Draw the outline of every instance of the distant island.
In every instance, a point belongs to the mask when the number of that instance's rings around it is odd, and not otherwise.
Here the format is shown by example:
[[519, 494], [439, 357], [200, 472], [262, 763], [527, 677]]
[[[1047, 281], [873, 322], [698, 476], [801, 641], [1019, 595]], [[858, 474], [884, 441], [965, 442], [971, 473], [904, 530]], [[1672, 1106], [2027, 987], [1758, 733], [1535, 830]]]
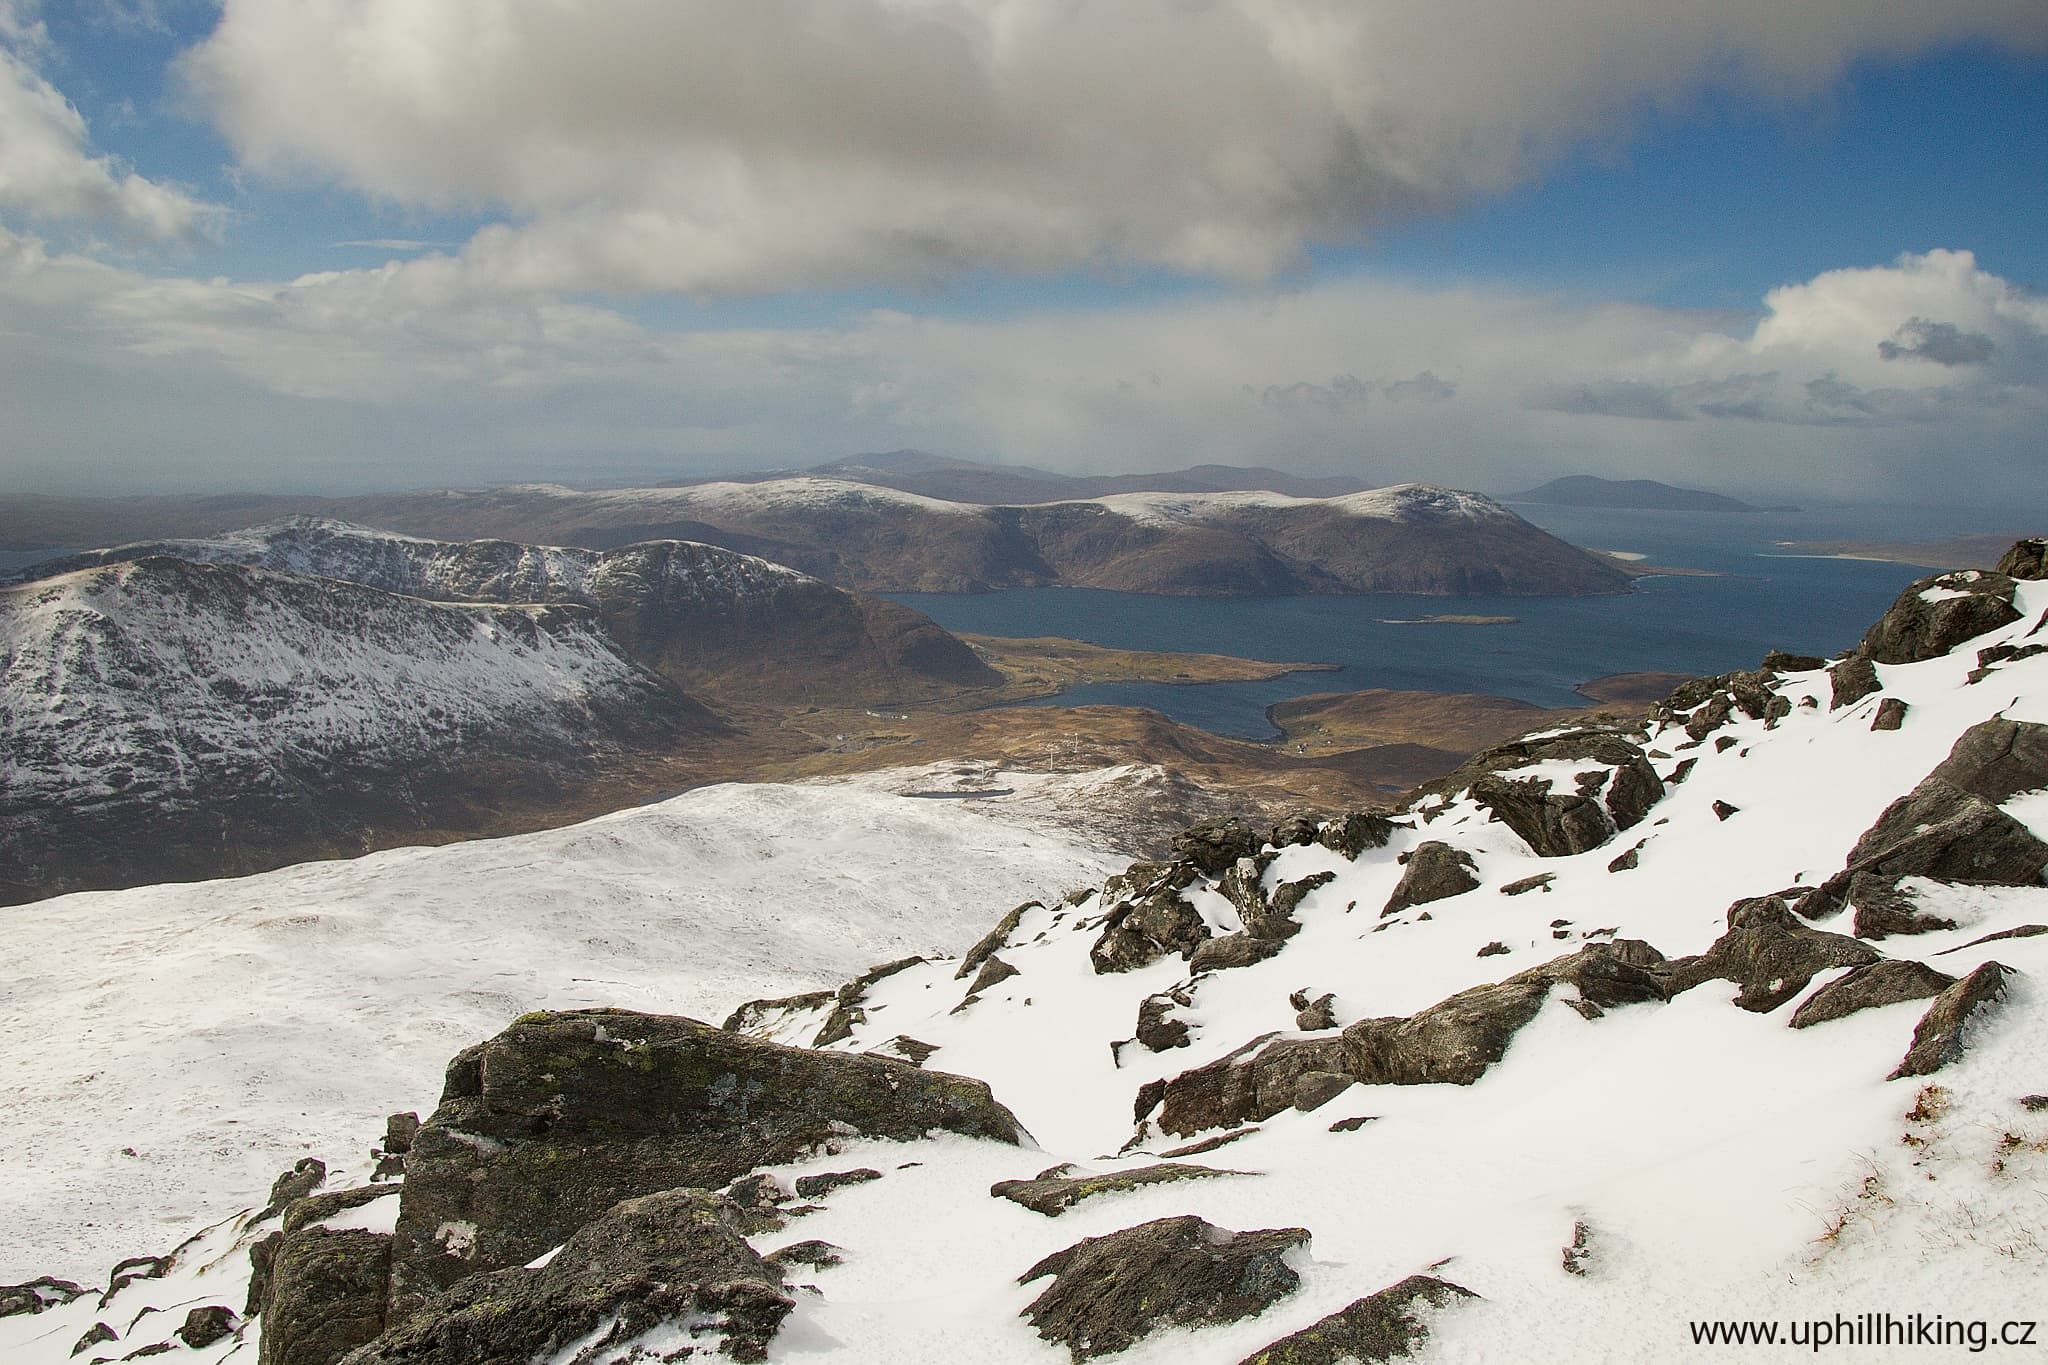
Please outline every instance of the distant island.
[[1712, 512], [1754, 512], [1762, 510], [1748, 503], [1706, 491], [1676, 487], [1649, 479], [1611, 480], [1589, 475], [1577, 475], [1558, 478], [1529, 491], [1506, 495], [1504, 501], [1573, 507]]

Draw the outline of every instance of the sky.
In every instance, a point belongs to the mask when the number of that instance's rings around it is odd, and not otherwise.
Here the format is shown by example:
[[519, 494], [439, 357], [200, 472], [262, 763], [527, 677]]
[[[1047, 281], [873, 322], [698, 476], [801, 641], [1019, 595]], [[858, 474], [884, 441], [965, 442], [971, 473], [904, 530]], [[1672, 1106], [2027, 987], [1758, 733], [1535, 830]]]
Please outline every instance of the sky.
[[595, 485], [799, 466], [900, 447], [1075, 472], [1132, 472], [1217, 462], [1509, 492], [1568, 472], [1637, 477], [1775, 498], [2048, 505], [2048, 9], [2044, 0], [1551, 0], [323, 0], [0, 0], [0, 491], [104, 494], [237, 490], [341, 492], [546, 480]]

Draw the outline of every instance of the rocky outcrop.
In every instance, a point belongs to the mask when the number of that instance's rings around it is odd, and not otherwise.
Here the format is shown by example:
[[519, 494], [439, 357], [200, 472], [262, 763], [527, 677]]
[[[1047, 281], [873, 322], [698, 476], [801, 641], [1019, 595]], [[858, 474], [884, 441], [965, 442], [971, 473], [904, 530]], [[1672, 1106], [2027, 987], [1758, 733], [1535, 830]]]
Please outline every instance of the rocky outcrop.
[[1398, 825], [1385, 814], [1373, 811], [1352, 811], [1339, 818], [1323, 823], [1316, 837], [1316, 842], [1354, 861], [1365, 850], [1386, 846]]
[[1174, 854], [1205, 876], [1221, 876], [1241, 859], [1250, 857], [1258, 852], [1263, 841], [1244, 820], [1233, 817], [1200, 822], [1190, 827], [1173, 839]]
[[[1270, 1034], [1255, 1038], [1221, 1059], [1170, 1078], [1158, 1089], [1156, 1124], [1161, 1131], [1184, 1137], [1208, 1129], [1264, 1120], [1295, 1106], [1304, 1078], [1344, 1072], [1345, 1062], [1341, 1040], [1334, 1038], [1274, 1040]], [[1308, 1080], [1310, 1091], [1320, 1088], [1318, 1082]]]
[[1909, 710], [1908, 704], [1897, 697], [1888, 697], [1881, 700], [1873, 716], [1870, 727], [1873, 732], [1894, 732], [1901, 729]]
[[1989, 961], [1941, 992], [1916, 1026], [1911, 1046], [1888, 1080], [1927, 1075], [1960, 1059], [1965, 1049], [1968, 1031], [1975, 1021], [2006, 997], [2006, 978], [2013, 973], [2011, 968]]
[[239, 1325], [239, 1319], [231, 1309], [221, 1305], [206, 1305], [189, 1309], [184, 1320], [174, 1334], [188, 1348], [198, 1350], [211, 1346], [232, 1335]]
[[1818, 972], [1832, 968], [1861, 966], [1877, 961], [1881, 954], [1856, 938], [1816, 930], [1800, 922], [1780, 897], [1761, 897], [1739, 901], [1726, 912], [1727, 931], [1703, 954], [1670, 963], [1670, 994], [1676, 995], [1715, 978], [1739, 985], [1735, 1003], [1748, 1011], [1770, 1012], [1798, 995]]
[[1789, 1023], [1792, 1028], [1803, 1028], [1841, 1018], [1858, 1011], [1909, 1001], [1933, 998], [1955, 983], [1955, 978], [1914, 960], [1885, 959], [1861, 966], [1816, 991], [1796, 1009]]
[[429, 1301], [373, 1342], [346, 1356], [346, 1365], [487, 1365], [555, 1359], [572, 1343], [586, 1343], [578, 1360], [634, 1358], [632, 1344], [661, 1329], [699, 1349], [708, 1347], [733, 1360], [760, 1362], [794, 1302], [782, 1291], [780, 1271], [757, 1255], [742, 1236], [743, 1219], [735, 1204], [701, 1189], [675, 1189], [618, 1203], [582, 1226], [541, 1270], [514, 1268], [471, 1277]]
[[1006, 913], [991, 931], [975, 943], [963, 957], [954, 978], [964, 980], [975, 974], [985, 960], [1006, 945], [1028, 911], [1044, 908], [1038, 901], [1022, 903]]
[[1882, 684], [1870, 659], [1859, 654], [1844, 659], [1830, 668], [1831, 697], [1829, 710], [1840, 710], [1882, 689]]
[[1910, 935], [1957, 928], [1954, 920], [1922, 913], [1916, 907], [1913, 897], [1891, 879], [1860, 872], [1852, 874], [1847, 889], [1847, 902], [1854, 912], [1852, 933], [1860, 939], [1879, 940], [1894, 935]]
[[1004, 1198], [1045, 1216], [1056, 1217], [1082, 1201], [1102, 1194], [1117, 1193], [1157, 1184], [1241, 1174], [1237, 1172], [1190, 1164], [1162, 1163], [1097, 1174], [1076, 1174], [1073, 1165], [1062, 1165], [1047, 1169], [1030, 1180], [999, 1181], [990, 1188], [991, 1196]]
[[620, 1200], [680, 1187], [716, 1188], [761, 1165], [796, 1159], [851, 1133], [909, 1141], [936, 1129], [1007, 1143], [1019, 1140], [1018, 1123], [981, 1082], [879, 1058], [790, 1048], [724, 1031], [689, 1019], [609, 1009], [530, 1015], [452, 1062], [440, 1106], [412, 1142], [393, 1259], [393, 1304], [403, 1310], [474, 1274], [524, 1263], [559, 1243]]
[[1475, 865], [1469, 854], [1440, 841], [1424, 841], [1401, 857], [1405, 870], [1381, 913], [1382, 918], [1397, 914], [1406, 909], [1455, 896], [1474, 889], [1480, 884]]
[[1254, 1316], [1296, 1289], [1300, 1277], [1284, 1259], [1289, 1251], [1309, 1244], [1309, 1232], [1299, 1228], [1236, 1232], [1185, 1216], [1158, 1220], [1083, 1241], [1045, 1258], [1018, 1278], [1023, 1285], [1051, 1275], [1052, 1283], [1022, 1312], [1043, 1339], [1065, 1344], [1074, 1363], [1124, 1350], [1160, 1327], [1214, 1325]]
[[2048, 725], [1997, 717], [1972, 727], [1961, 735], [1945, 759], [1929, 776], [1995, 805], [2019, 793], [2048, 788]]
[[833, 1008], [811, 1042], [811, 1046], [821, 1048], [850, 1037], [854, 1028], [866, 1022], [867, 1014], [862, 1002], [868, 989], [880, 981], [922, 963], [925, 959], [917, 955], [877, 965], [844, 984], [834, 993]]
[[88, 1291], [72, 1282], [48, 1276], [44, 1276], [18, 1285], [0, 1286], [0, 1318], [24, 1314], [40, 1313], [51, 1307], [68, 1303], [84, 1295]]
[[2017, 580], [2037, 580], [2048, 579], [2048, 539], [2035, 537], [2019, 540], [2003, 555], [1995, 567], [1995, 572]]
[[1427, 1309], [1443, 1309], [1460, 1300], [1478, 1297], [1459, 1285], [1429, 1275], [1415, 1275], [1363, 1298], [1245, 1358], [1239, 1365], [1376, 1365], [1412, 1356], [1429, 1335]]
[[1104, 918], [1102, 931], [1089, 956], [1097, 974], [1128, 971], [1147, 965], [1172, 952], [1189, 957], [1212, 933], [1197, 910], [1178, 893], [1196, 879], [1193, 866], [1186, 863], [1165, 864], [1139, 864], [1104, 885], [1103, 900], [1117, 902]]
[[[1845, 902], [1858, 873], [1892, 884], [1916, 875], [1938, 881], [2017, 886], [2038, 885], [2048, 865], [2048, 844], [1985, 798], [1931, 775], [1905, 796], [1890, 804], [1849, 852], [1846, 869], [1827, 880], [1801, 903], [1802, 912], [1814, 918], [1837, 912]], [[1986, 781], [1999, 775], [1987, 769]]]
[[1885, 614], [1866, 632], [1857, 653], [1878, 664], [1905, 664], [1939, 657], [1966, 641], [2020, 619], [2013, 604], [2014, 580], [2005, 574], [1978, 570], [1958, 570], [1931, 576], [1909, 585]]
[[1261, 938], [1242, 932], [1210, 938], [1199, 945], [1189, 958], [1189, 970], [1193, 974], [1251, 966], [1279, 954], [1284, 946], [1279, 939]]
[[[398, 1196], [399, 1186], [381, 1185], [302, 1198], [287, 1207], [282, 1235], [259, 1262], [263, 1287], [260, 1308], [263, 1323], [258, 1356], [259, 1365], [330, 1365], [352, 1350], [375, 1339], [386, 1328], [392, 1240], [389, 1235], [358, 1228], [328, 1228], [322, 1221], [377, 1199]], [[260, 1306], [251, 1303], [252, 1317]]]
[[[1641, 748], [1615, 734], [1590, 731], [1500, 746], [1461, 770], [1468, 778], [1473, 799], [1519, 835], [1539, 857], [1567, 856], [1597, 847], [1615, 834], [1641, 822], [1664, 788]], [[1554, 777], [1516, 776], [1518, 770], [1546, 762], [1579, 765], [1572, 790], [1560, 790]]]

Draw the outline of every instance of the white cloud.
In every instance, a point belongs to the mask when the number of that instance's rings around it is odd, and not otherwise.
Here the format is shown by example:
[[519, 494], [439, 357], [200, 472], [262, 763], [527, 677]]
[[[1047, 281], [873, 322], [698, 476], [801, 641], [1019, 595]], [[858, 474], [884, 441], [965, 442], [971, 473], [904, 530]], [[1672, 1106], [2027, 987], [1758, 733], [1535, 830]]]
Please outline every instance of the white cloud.
[[[478, 296], [454, 261], [312, 275], [286, 283], [152, 278], [0, 232], [0, 402], [11, 414], [0, 482], [20, 488], [248, 485], [309, 489], [475, 483], [518, 478], [628, 478], [808, 463], [905, 445], [1076, 470], [1142, 470], [1218, 461], [1505, 490], [1573, 471], [1802, 495], [1853, 494], [2041, 501], [2048, 491], [2038, 434], [2048, 414], [2048, 311], [1959, 251], [1906, 257], [1889, 266], [1835, 271], [1775, 292], [1753, 318], [1614, 305], [1480, 288], [1422, 289], [1351, 277], [1305, 288], [970, 322], [887, 311], [833, 328], [658, 331], [602, 308], [538, 295]], [[1914, 320], [1992, 339], [1990, 359], [1956, 366], [1882, 357], [1880, 343], [1912, 332]]]
[[113, 157], [93, 154], [88, 128], [78, 110], [31, 64], [29, 57], [47, 45], [47, 35], [30, 7], [0, 0], [0, 208], [38, 220], [85, 220], [131, 237], [165, 241], [186, 241], [215, 234], [224, 219], [224, 210], [128, 170]]
[[185, 73], [247, 165], [271, 174], [335, 180], [380, 198], [429, 208], [480, 207], [511, 219], [483, 229], [461, 253], [473, 286], [500, 290], [755, 291], [870, 279], [915, 280], [976, 268], [1032, 271], [1135, 264], [1235, 279], [1262, 278], [1295, 262], [1308, 243], [1356, 238], [1390, 216], [1515, 184], [1585, 139], [1621, 139], [1644, 109], [1684, 101], [1712, 83], [1771, 101], [1823, 89], [1852, 61], [1976, 37], [2042, 46], [2039, 0], [1729, 0], [1682, 6], [1638, 0], [692, 0], [613, 0], [598, 6], [533, 5], [513, 0], [226, 0], [217, 29], [187, 57]]

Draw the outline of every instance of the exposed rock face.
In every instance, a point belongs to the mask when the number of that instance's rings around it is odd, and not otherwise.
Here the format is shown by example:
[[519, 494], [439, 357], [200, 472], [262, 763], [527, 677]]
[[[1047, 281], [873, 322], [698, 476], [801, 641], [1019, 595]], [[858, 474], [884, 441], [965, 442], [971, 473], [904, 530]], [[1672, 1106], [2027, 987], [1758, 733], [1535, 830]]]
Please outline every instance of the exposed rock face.
[[1045, 1258], [1018, 1278], [1021, 1285], [1052, 1275], [1054, 1281], [1023, 1312], [1042, 1338], [1064, 1344], [1075, 1363], [1125, 1349], [1159, 1327], [1229, 1323], [1258, 1313], [1297, 1288], [1300, 1276], [1284, 1262], [1285, 1253], [1310, 1241], [1308, 1231], [1297, 1228], [1234, 1232], [1190, 1216], [1158, 1220], [1083, 1241]]
[[1473, 861], [1468, 854], [1445, 843], [1432, 840], [1419, 844], [1405, 856], [1405, 872], [1381, 912], [1383, 918], [1417, 905], [1430, 903], [1472, 890], [1480, 884]]
[[1849, 852], [1847, 872], [1830, 881], [1831, 895], [1847, 888], [1843, 878], [1858, 871], [1894, 880], [1908, 876], [1922, 876], [1937, 880], [2025, 886], [2038, 884], [2048, 863], [2048, 845], [1989, 801], [1932, 775], [1906, 796], [1892, 803]]
[[1032, 1179], [1001, 1181], [992, 1186], [989, 1193], [1049, 1217], [1057, 1217], [1081, 1201], [1103, 1194], [1121, 1192], [1155, 1184], [1239, 1174], [1235, 1172], [1191, 1164], [1163, 1163], [1094, 1175], [1075, 1175], [1071, 1166], [1063, 1165], [1047, 1169]]
[[2008, 550], [1995, 567], [1995, 572], [2017, 580], [2035, 580], [2048, 579], [2048, 538], [2026, 538], [2018, 541]]
[[833, 1009], [813, 1039], [811, 1046], [821, 1048], [850, 1037], [854, 1027], [866, 1021], [867, 1015], [861, 1003], [868, 989], [878, 982], [924, 961], [923, 957], [912, 956], [875, 966], [836, 989]]
[[792, 1159], [848, 1132], [909, 1141], [934, 1128], [1007, 1143], [1019, 1140], [1018, 1123], [982, 1083], [884, 1059], [782, 1047], [681, 1018], [608, 1010], [530, 1015], [451, 1062], [441, 1105], [413, 1141], [394, 1251], [393, 1304], [402, 1310], [470, 1275], [530, 1261], [623, 1199], [669, 1189], [718, 1187], [758, 1166]]
[[1136, 1040], [1150, 1051], [1159, 1052], [1188, 1045], [1190, 1025], [1183, 1019], [1175, 1017], [1178, 1010], [1188, 1005], [1189, 999], [1185, 992], [1177, 992], [1153, 994], [1141, 1002], [1135, 1033]]
[[1911, 1047], [1888, 1079], [1927, 1075], [1961, 1058], [1971, 1024], [2005, 997], [2007, 977], [2013, 970], [1997, 962], [1988, 962], [1942, 991], [1916, 1026]]
[[1279, 1340], [1246, 1358], [1240, 1365], [1344, 1365], [1348, 1362], [1375, 1365], [1411, 1356], [1430, 1335], [1421, 1307], [1442, 1309], [1461, 1299], [1478, 1297], [1459, 1285], [1430, 1276], [1418, 1274], [1356, 1301], [1304, 1329]]
[[1036, 901], [1024, 903], [1007, 912], [994, 928], [974, 945], [963, 958], [955, 974], [956, 979], [966, 979], [977, 972], [984, 961], [1003, 947], [1020, 924], [1024, 915], [1030, 910], [1044, 908]]
[[1188, 957], [1212, 934], [1207, 924], [1179, 892], [1195, 879], [1191, 863], [1163, 864], [1139, 864], [1104, 885], [1104, 900], [1121, 899], [1106, 916], [1103, 931], [1089, 956], [1097, 974], [1134, 970], [1173, 952]]
[[1970, 569], [1937, 574], [1909, 585], [1890, 608], [1867, 632], [1857, 652], [1875, 663], [1898, 664], [1917, 662], [1941, 656], [1965, 641], [2020, 619], [2012, 603], [2015, 581], [2004, 574]]
[[1907, 703], [1895, 697], [1888, 697], [1881, 700], [1873, 717], [1870, 728], [1874, 732], [1892, 732], [1901, 729], [1909, 709]]
[[1848, 902], [1854, 910], [1853, 933], [1858, 938], [1877, 940], [1893, 935], [1909, 935], [1956, 928], [1956, 921], [1922, 913], [1916, 909], [1913, 898], [1889, 879], [1860, 872], [1851, 876], [1847, 891]]
[[2048, 788], [2048, 725], [1996, 717], [1969, 728], [1957, 741], [1947, 758], [1929, 775], [1995, 805], [2021, 792]]
[[1760, 897], [1737, 902], [1727, 913], [1727, 931], [1703, 954], [1670, 963], [1670, 994], [1676, 995], [1712, 979], [1728, 980], [1741, 986], [1734, 1003], [1752, 1012], [1770, 1012], [1798, 995], [1817, 972], [1833, 967], [1856, 967], [1877, 961], [1881, 954], [1856, 938], [1815, 930], [1798, 921], [1780, 897]]
[[1366, 849], [1385, 847], [1397, 825], [1383, 813], [1370, 811], [1353, 811], [1340, 818], [1323, 824], [1315, 841], [1354, 861]]
[[1189, 959], [1189, 971], [1195, 973], [1233, 969], [1254, 965], [1280, 953], [1284, 945], [1277, 939], [1257, 938], [1248, 933], [1236, 933], [1208, 939], [1198, 946]]
[[290, 1171], [282, 1172], [273, 1183], [266, 1206], [255, 1217], [258, 1222], [277, 1215], [292, 1203], [309, 1195], [325, 1181], [326, 1164], [318, 1158], [307, 1157], [299, 1160]]
[[321, 1220], [381, 1197], [396, 1197], [399, 1187], [387, 1185], [307, 1197], [287, 1208], [283, 1233], [268, 1255], [261, 1309], [263, 1326], [258, 1355], [259, 1365], [331, 1365], [350, 1351], [376, 1338], [386, 1328], [392, 1240], [388, 1235], [355, 1228], [335, 1229], [321, 1226]]
[[1956, 982], [1953, 977], [1917, 961], [1886, 959], [1861, 966], [1818, 990], [1798, 1007], [1790, 1021], [1791, 1028], [1803, 1028], [1837, 1019], [1865, 1009], [1935, 997]]
[[1344, 1071], [1365, 1084], [1470, 1084], [1504, 1055], [1516, 1032], [1536, 1015], [1554, 987], [1563, 984], [1577, 988], [1575, 1008], [1592, 1019], [1608, 1008], [1667, 999], [1662, 957], [1650, 945], [1633, 940], [1589, 944], [1573, 954], [1530, 969], [1499, 983], [1463, 991], [1413, 1016], [1359, 1020], [1342, 1033]]
[[1200, 822], [1190, 827], [1173, 840], [1175, 856], [1188, 862], [1202, 875], [1215, 876], [1223, 874], [1241, 859], [1250, 857], [1258, 852], [1262, 840], [1244, 820], [1233, 817]]
[[[1157, 1125], [1163, 1131], [1184, 1137], [1207, 1129], [1266, 1119], [1296, 1105], [1296, 1086], [1310, 1074], [1343, 1071], [1344, 1057], [1339, 1038], [1272, 1040], [1272, 1035], [1262, 1035], [1216, 1061], [1173, 1077], [1160, 1086]], [[1142, 1119], [1150, 1106], [1140, 1105], [1138, 1117]]]
[[[1543, 739], [1518, 741], [1486, 752], [1438, 787], [1455, 791], [1454, 783], [1469, 784], [1474, 799], [1522, 837], [1539, 856], [1565, 856], [1598, 847], [1615, 833], [1640, 823], [1664, 789], [1643, 751], [1628, 741], [1608, 732], [1589, 731]], [[1516, 770], [1540, 763], [1583, 764], [1572, 790], [1564, 791], [1549, 777], [1516, 777]]]
[[1836, 710], [1844, 708], [1881, 689], [1882, 684], [1870, 659], [1859, 653], [1844, 659], [1830, 669], [1831, 692], [1830, 709]]
[[542, 1270], [508, 1269], [469, 1278], [397, 1323], [385, 1335], [347, 1356], [347, 1365], [486, 1365], [551, 1359], [571, 1343], [598, 1333], [594, 1345], [626, 1356], [635, 1340], [670, 1324], [734, 1360], [759, 1361], [794, 1303], [782, 1292], [780, 1272], [754, 1253], [742, 1236], [742, 1214], [728, 1199], [699, 1189], [675, 1189], [622, 1202], [581, 1227]]

